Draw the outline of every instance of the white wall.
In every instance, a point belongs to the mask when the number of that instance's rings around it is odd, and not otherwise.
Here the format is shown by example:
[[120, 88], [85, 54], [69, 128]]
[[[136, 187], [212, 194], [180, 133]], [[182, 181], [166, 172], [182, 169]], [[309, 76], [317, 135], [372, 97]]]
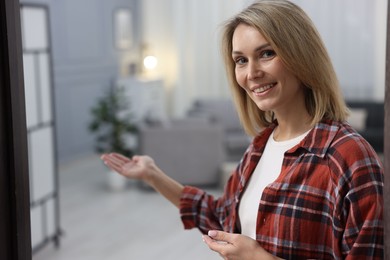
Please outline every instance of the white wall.
[[[195, 98], [202, 97], [217, 97], [230, 95], [226, 81], [224, 69], [221, 61], [219, 49], [219, 27], [220, 23], [253, 1], [247, 0], [237, 0], [233, 1], [219, 0], [158, 0], [142, 0], [142, 24], [143, 40], [152, 49], [159, 60], [157, 71], [164, 77], [168, 103], [172, 104], [169, 111], [174, 117], [182, 116]], [[386, 17], [387, 4], [386, 0], [329, 0], [325, 1], [295, 0], [312, 18], [319, 30], [329, 51], [339, 77], [346, 98], [355, 99], [365, 98], [383, 100], [384, 96], [384, 89]]]

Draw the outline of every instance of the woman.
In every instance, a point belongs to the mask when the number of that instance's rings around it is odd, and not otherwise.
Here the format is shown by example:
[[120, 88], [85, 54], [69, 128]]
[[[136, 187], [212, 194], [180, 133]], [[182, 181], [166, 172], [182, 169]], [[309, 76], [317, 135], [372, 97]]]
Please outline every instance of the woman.
[[126, 177], [141, 179], [163, 195], [179, 208], [185, 228], [197, 228], [204, 234], [203, 239], [208, 246], [226, 259], [305, 259], [383, 258], [383, 168], [374, 150], [346, 121], [348, 110], [343, 100], [332, 64], [319, 35], [308, 16], [295, 4], [282, 0], [265, 0], [256, 2], [225, 23], [222, 40], [222, 49], [234, 99], [240, 118], [246, 131], [255, 137], [227, 184], [222, 197], [215, 199], [198, 188], [181, 185], [164, 174], [154, 163], [151, 157], [135, 155], [132, 159], [116, 154], [106, 154], [101, 157], [107, 165]]

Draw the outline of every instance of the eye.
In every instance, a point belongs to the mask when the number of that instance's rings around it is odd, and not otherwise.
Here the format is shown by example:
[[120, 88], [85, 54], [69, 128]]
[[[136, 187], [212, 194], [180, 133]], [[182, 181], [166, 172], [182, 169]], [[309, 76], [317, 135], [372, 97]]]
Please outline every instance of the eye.
[[238, 65], [242, 65], [246, 63], [247, 63], [247, 59], [243, 57], [236, 57], [238, 58], [234, 58], [235, 63]]
[[274, 50], [265, 50], [261, 52], [261, 58], [267, 58], [265, 59], [271, 58], [275, 56], [276, 56], [276, 54]]

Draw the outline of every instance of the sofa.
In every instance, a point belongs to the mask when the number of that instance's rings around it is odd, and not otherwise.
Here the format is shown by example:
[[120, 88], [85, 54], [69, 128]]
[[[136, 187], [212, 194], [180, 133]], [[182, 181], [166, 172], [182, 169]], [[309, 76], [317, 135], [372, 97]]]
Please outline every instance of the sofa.
[[348, 120], [352, 127], [354, 127], [372, 146], [377, 153], [383, 153], [384, 145], [384, 102], [375, 101], [347, 100], [346, 102], [348, 107], [350, 108], [350, 116]]
[[186, 118], [161, 122], [148, 122], [139, 127], [139, 150], [141, 154], [146, 154], [152, 157], [158, 166], [168, 175], [177, 181], [185, 185], [208, 186], [213, 186], [218, 185], [220, 178], [220, 168], [225, 159], [225, 153], [223, 145], [223, 130], [220, 125], [201, 118]]
[[188, 111], [187, 116], [190, 118], [205, 118], [211, 122], [221, 125], [223, 129], [223, 143], [227, 161], [235, 162], [239, 161], [250, 143], [251, 139], [244, 131], [233, 103], [231, 99], [227, 98], [210, 98], [206, 99], [200, 99], [196, 100]]
[[150, 155], [164, 172], [184, 185], [213, 186], [220, 183], [221, 176], [221, 172], [227, 163], [238, 163], [251, 141], [251, 138], [244, 132], [233, 104], [231, 100], [227, 98], [207, 98], [195, 100], [183, 119], [166, 119], [156, 118], [150, 115], [146, 117], [141, 125], [139, 125], [139, 153]]

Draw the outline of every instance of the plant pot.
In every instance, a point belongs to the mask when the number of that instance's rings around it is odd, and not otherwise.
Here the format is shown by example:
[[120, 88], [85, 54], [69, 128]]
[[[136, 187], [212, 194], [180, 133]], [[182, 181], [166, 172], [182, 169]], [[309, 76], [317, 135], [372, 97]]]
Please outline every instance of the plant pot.
[[127, 182], [127, 178], [113, 171], [109, 171], [108, 173], [107, 171], [107, 186], [110, 191], [121, 191], [125, 190]]

